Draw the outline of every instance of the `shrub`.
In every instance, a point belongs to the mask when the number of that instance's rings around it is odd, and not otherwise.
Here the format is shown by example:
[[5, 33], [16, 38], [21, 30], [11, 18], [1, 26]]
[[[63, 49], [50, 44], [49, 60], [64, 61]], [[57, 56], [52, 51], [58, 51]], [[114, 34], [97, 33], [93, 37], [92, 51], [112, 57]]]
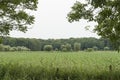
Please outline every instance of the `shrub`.
[[84, 51], [91, 52], [95, 50], [92, 48], [88, 48]]
[[65, 48], [67, 50], [65, 45], [61, 45], [61, 51], [64, 51]]
[[74, 43], [74, 51], [79, 51], [80, 49], [80, 43]]
[[109, 47], [104, 47], [104, 50], [107, 51], [109, 50]]
[[94, 46], [93, 48], [96, 52], [98, 49], [98, 47]]
[[22, 46], [12, 47], [8, 45], [6, 45], [0, 44], [0, 51], [30, 51], [30, 49], [26, 47]]
[[63, 52], [67, 52], [67, 48], [63, 48], [62, 50]]
[[72, 51], [72, 49], [71, 44], [66, 43], [68, 44], [64, 45], [66, 46], [66, 50], [68, 51]]
[[0, 44], [0, 51], [3, 51], [4, 49], [4, 45], [2, 44]]
[[4, 51], [10, 51], [10, 47], [11, 48], [9, 45], [4, 45], [3, 50]]
[[55, 51], [58, 51], [58, 48], [55, 48]]
[[64, 52], [68, 51], [72, 51], [72, 49], [71, 44], [66, 43], [68, 44], [64, 45], [61, 45], [61, 51], [65, 51]]
[[22, 46], [19, 46], [15, 48], [17, 49], [15, 50], [20, 51], [29, 51], [31, 50], [26, 47]]
[[44, 51], [52, 51], [53, 50], [53, 46], [51, 45], [45, 45], [44, 47]]

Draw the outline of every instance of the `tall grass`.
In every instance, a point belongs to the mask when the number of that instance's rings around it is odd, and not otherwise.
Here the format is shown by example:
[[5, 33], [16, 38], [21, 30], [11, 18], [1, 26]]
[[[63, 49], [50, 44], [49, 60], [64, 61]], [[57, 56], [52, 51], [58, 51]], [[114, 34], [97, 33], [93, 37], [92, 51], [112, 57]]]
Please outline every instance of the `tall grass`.
[[120, 80], [120, 54], [119, 54], [115, 52], [89, 52], [91, 53], [85, 52], [45, 52], [6, 52], [8, 53], [1, 52], [0, 55], [0, 80]]

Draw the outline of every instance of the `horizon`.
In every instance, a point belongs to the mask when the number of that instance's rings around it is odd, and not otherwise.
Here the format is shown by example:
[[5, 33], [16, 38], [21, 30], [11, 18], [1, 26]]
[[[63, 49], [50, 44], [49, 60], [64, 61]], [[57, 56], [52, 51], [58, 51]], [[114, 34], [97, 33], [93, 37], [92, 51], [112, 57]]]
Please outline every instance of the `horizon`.
[[[98, 38], [94, 37], [75, 37], [65, 38], [50, 38], [46, 39], [40, 38], [29, 38], [28, 36], [28, 39], [37, 39], [48, 40], [52, 40], [53, 39], [53, 40], [66, 39], [76, 39], [87, 38], [91, 38], [100, 39], [101, 37]], [[27, 37], [15, 37], [7, 36], [5, 37], [12, 38], [18, 38], [16, 39], [22, 38], [27, 39]]]

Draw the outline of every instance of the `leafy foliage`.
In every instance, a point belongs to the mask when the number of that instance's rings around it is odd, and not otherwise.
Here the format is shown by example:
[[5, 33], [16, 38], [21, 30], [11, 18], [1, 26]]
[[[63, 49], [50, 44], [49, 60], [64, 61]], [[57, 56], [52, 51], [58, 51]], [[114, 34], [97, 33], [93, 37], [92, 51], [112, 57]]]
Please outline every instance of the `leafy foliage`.
[[65, 51], [64, 52], [68, 51], [72, 51], [72, 49], [71, 44], [68, 43], [64, 45], [61, 45], [61, 51]]
[[94, 46], [93, 47], [93, 48], [96, 52], [98, 49], [98, 47]]
[[75, 51], [79, 51], [80, 49], [80, 43], [74, 43], [74, 49]]
[[66, 52], [67, 50], [66, 45], [61, 45], [61, 51], [62, 51]]
[[52, 45], [45, 45], [44, 48], [45, 51], [52, 51], [53, 49]]
[[71, 44], [68, 43], [64, 46], [66, 46], [67, 51], [72, 51], [72, 49]]
[[34, 23], [34, 16], [27, 13], [29, 11], [36, 10], [37, 6], [38, 0], [0, 0], [0, 35], [8, 35], [10, 31], [14, 30], [18, 30], [24, 32], [27, 30], [28, 25], [30, 25]]
[[89, 52], [91, 52], [95, 50], [92, 48], [88, 48], [84, 51]]
[[29, 51], [31, 50], [26, 47], [22, 46], [12, 47], [8, 45], [6, 45], [0, 44], [0, 51]]
[[90, 38], [78, 38], [62, 39], [50, 39], [46, 40], [40, 39], [20, 38], [14, 38], [6, 37], [5, 39], [4, 37], [2, 44], [6, 45], [10, 45], [12, 47], [24, 46], [28, 48], [32, 51], [42, 51], [44, 50], [44, 46], [47, 45], [52, 45], [53, 49], [53, 50], [62, 51], [64, 47], [64, 50], [68, 51], [72, 51], [72, 50], [76, 51], [80, 50], [84, 50], [88, 48], [98, 47], [96, 48], [99, 50], [104, 50], [104, 47], [108, 46], [110, 49], [110, 50], [114, 50], [114, 48], [111, 43], [108, 39], [100, 38], [102, 39]]
[[117, 49], [119, 47], [120, 43], [120, 26], [119, 28], [120, 22], [120, 4], [119, 0], [86, 0], [86, 3], [82, 3], [77, 1], [72, 8], [72, 10], [68, 15], [68, 20], [69, 22], [78, 21], [81, 19], [85, 19], [89, 21], [94, 21], [98, 23], [98, 25], [96, 25], [94, 30], [98, 33], [97, 34], [101, 36], [109, 39], [113, 42]]
[[104, 50], [107, 51], [109, 50], [109, 47], [104, 47]]

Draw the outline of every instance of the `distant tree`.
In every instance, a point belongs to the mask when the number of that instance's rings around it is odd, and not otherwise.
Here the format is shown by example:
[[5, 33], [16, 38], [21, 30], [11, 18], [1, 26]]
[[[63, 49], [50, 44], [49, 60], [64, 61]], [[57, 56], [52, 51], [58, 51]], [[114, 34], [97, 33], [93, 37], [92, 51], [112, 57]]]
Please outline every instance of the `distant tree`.
[[93, 48], [96, 52], [98, 49], [98, 47], [94, 46]]
[[80, 49], [80, 45], [81, 47], [80, 43], [76, 43], [78, 42], [74, 43], [74, 51], [79, 51]]
[[58, 48], [55, 48], [55, 51], [58, 51]]
[[17, 47], [12, 47], [11, 46], [10, 51], [17, 51]]
[[[6, 37], [5, 39], [4, 37], [2, 44], [5, 45], [11, 45], [9, 46], [14, 47], [21, 46], [19, 47], [23, 46], [28, 48], [32, 51], [42, 51], [44, 50], [44, 46], [48, 44], [49, 44], [53, 46], [53, 50], [59, 49], [58, 50], [60, 51], [61, 50], [62, 52], [61, 45], [64, 44], [64, 48], [66, 48], [66, 47], [67, 42], [70, 47], [71, 45], [72, 50], [76, 51], [75, 50], [75, 43], [76, 43], [80, 44], [78, 46], [80, 45], [80, 49], [79, 47], [78, 50], [84, 50], [88, 48], [93, 48], [95, 45], [98, 49], [99, 50], [104, 50], [104, 47], [108, 46], [110, 49], [110, 50], [114, 50], [114, 48], [110, 41], [106, 40], [103, 38], [98, 39], [94, 38], [76, 38], [64, 39], [48, 40], [39, 39], [23, 38], [16, 38]], [[66, 50], [68, 49], [64, 49]]]
[[84, 51], [91, 52], [95, 50], [92, 48], [88, 48]]
[[64, 45], [66, 46], [67, 51], [72, 51], [72, 49], [71, 44], [66, 43], [68, 44]]
[[10, 31], [14, 30], [18, 30], [24, 32], [28, 31], [27, 30], [28, 25], [30, 25], [34, 23], [34, 16], [29, 14], [28, 11], [31, 11], [36, 10], [38, 2], [38, 0], [0, 0], [0, 35], [8, 35]]
[[84, 38], [80, 39], [81, 43], [80, 41], [81, 46], [81, 50], [84, 50], [88, 48], [91, 48], [96, 45], [97, 46], [98, 45], [100, 49], [101, 45], [101, 44], [99, 40], [95, 38], [91, 38], [93, 37], [89, 38]]
[[17, 51], [22, 51], [21, 46], [17, 46], [16, 49], [17, 47]]
[[16, 46], [18, 47], [13, 47], [12, 46], [13, 50], [20, 51], [29, 51], [31, 50], [26, 47], [22, 46]]
[[12, 48], [8, 45], [4, 45], [3, 51], [10, 51], [10, 48]]
[[104, 50], [107, 51], [109, 50], [109, 47], [104, 47]]
[[66, 52], [67, 50], [66, 45], [61, 45], [61, 51], [62, 51]]
[[3, 51], [4, 49], [4, 45], [2, 44], [0, 44], [0, 51]]
[[53, 49], [52, 45], [45, 45], [44, 47], [44, 51], [52, 51]]

